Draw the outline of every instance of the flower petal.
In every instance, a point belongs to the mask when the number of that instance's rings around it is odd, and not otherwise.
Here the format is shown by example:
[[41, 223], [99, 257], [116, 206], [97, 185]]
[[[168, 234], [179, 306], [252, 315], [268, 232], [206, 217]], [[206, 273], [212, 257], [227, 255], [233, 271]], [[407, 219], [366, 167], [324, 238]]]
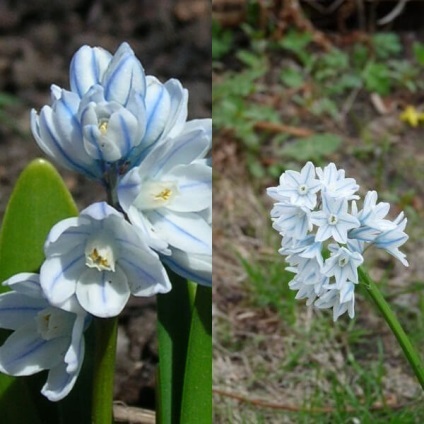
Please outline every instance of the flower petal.
[[75, 372], [68, 373], [66, 369], [66, 363], [62, 362], [50, 369], [47, 380], [40, 392], [51, 401], [58, 401], [62, 399], [67, 396], [74, 386], [79, 373], [82, 362], [81, 360], [78, 368]]
[[126, 105], [129, 99], [131, 90], [133, 90], [141, 93], [145, 93], [146, 85], [144, 70], [140, 62], [135, 56], [133, 51], [128, 44], [124, 42], [120, 46], [113, 57], [104, 76], [103, 85], [105, 88], [105, 96], [108, 101], [114, 100], [123, 105]]
[[89, 220], [83, 217], [79, 217], [75, 218], [70, 218], [60, 221], [52, 227], [48, 235], [45, 243], [44, 250], [46, 257], [54, 255], [64, 254], [76, 248], [80, 244], [84, 242], [90, 233]]
[[39, 298], [26, 296], [21, 293], [13, 292], [10, 292], [0, 295], [0, 327], [6, 329], [15, 330], [27, 323], [37, 315], [37, 313], [46, 308], [48, 305], [47, 301], [43, 298]]
[[172, 256], [162, 256], [161, 259], [167, 265], [177, 274], [191, 281], [207, 286], [212, 286], [212, 255], [204, 255], [188, 254], [178, 249], [172, 249]]
[[145, 98], [146, 108], [146, 132], [143, 139], [143, 146], [146, 147], [150, 146], [153, 142], [157, 141], [162, 134], [169, 118], [171, 107], [171, 99], [169, 93], [164, 85], [154, 77], [149, 76], [146, 78], [147, 82], [147, 89]]
[[146, 215], [154, 227], [157, 234], [160, 237], [172, 246], [188, 252], [194, 252], [200, 254], [211, 254], [212, 246], [212, 232], [211, 228], [201, 216], [195, 213], [181, 213], [168, 211], [162, 207], [162, 209], [154, 210], [147, 212]]
[[86, 45], [84, 45], [76, 52], [72, 59], [70, 67], [70, 80], [71, 90], [76, 93], [81, 97], [87, 92], [92, 85], [100, 83], [112, 57], [110, 53], [102, 48], [96, 47], [92, 48]]
[[188, 100], [188, 93], [187, 89], [184, 89], [179, 81], [175, 79], [169, 79], [164, 85], [169, 94], [171, 102], [168, 120], [163, 132], [163, 136], [171, 138], [176, 136], [181, 133], [186, 121], [188, 112], [187, 106]]
[[130, 250], [126, 251], [119, 260], [119, 265], [124, 271], [128, 278], [131, 293], [136, 296], [151, 296], [158, 293], [165, 293], [171, 290], [171, 284], [165, 269], [156, 254], [151, 251], [144, 251], [140, 249], [137, 255]]
[[78, 281], [76, 289], [76, 296], [82, 307], [88, 312], [95, 316], [103, 318], [112, 317], [118, 315], [124, 307], [130, 295], [127, 278], [120, 268], [116, 267], [115, 272], [104, 271], [100, 272], [96, 269], [90, 268], [85, 270], [81, 275]]
[[81, 366], [84, 357], [84, 353], [85, 347], [83, 333], [85, 328], [91, 320], [90, 316], [84, 313], [76, 314], [76, 318], [73, 326], [71, 339], [71, 343], [65, 355], [64, 360], [67, 365], [66, 370], [69, 373], [77, 371]]
[[177, 166], [166, 175], [166, 179], [171, 181], [176, 180], [178, 187], [178, 194], [167, 207], [173, 211], [186, 212], [198, 212], [211, 206], [212, 200], [212, 168], [198, 164], [185, 165]]
[[19, 293], [23, 295], [35, 298], [44, 298], [44, 295], [41, 289], [39, 281], [39, 274], [33, 273], [20, 273], [13, 276], [4, 282], [3, 285], [10, 287], [14, 291]]
[[99, 202], [92, 204], [80, 212], [81, 216], [87, 215], [95, 220], [102, 220], [109, 216], [114, 215], [120, 218], [123, 218], [123, 215], [111, 206], [104, 202]]
[[72, 251], [68, 253], [58, 256], [47, 257], [40, 270], [40, 283], [44, 292], [52, 305], [60, 306], [75, 293], [76, 287], [76, 283], [85, 268], [85, 255], [83, 251]]
[[10, 375], [19, 376], [30, 375], [55, 366], [63, 358], [63, 354], [69, 341], [66, 337], [60, 337], [47, 341], [41, 338], [37, 331], [35, 320], [25, 326], [18, 329], [10, 335], [0, 349], [0, 371]]

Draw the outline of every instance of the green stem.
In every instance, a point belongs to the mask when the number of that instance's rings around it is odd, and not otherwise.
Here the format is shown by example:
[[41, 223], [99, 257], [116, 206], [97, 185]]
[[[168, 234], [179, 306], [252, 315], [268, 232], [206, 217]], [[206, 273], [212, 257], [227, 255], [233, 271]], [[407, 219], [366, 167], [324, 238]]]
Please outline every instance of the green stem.
[[104, 319], [102, 318], [94, 318], [95, 342], [94, 365], [92, 415], [91, 424], [108, 424], [113, 423], [113, 416], [112, 412], [113, 402], [113, 391], [115, 364], [118, 317]]
[[181, 411], [181, 418], [180, 422], [186, 424], [208, 424], [212, 423], [212, 319], [212, 291], [210, 287], [199, 286], [197, 286], [196, 295], [193, 308], [192, 319], [187, 355]]
[[400, 345], [403, 351], [423, 389], [424, 389], [424, 366], [418, 354], [397, 318], [382, 295], [377, 286], [374, 282], [362, 268], [359, 268], [358, 271], [360, 280], [363, 282], [368, 293], [374, 302], [388, 324]]
[[157, 394], [157, 416], [156, 423], [161, 424], [175, 424], [179, 423], [186, 360], [188, 339], [190, 330], [192, 304], [193, 298], [192, 293], [193, 285], [177, 275], [168, 270], [173, 288], [169, 293], [157, 295], [159, 362]]

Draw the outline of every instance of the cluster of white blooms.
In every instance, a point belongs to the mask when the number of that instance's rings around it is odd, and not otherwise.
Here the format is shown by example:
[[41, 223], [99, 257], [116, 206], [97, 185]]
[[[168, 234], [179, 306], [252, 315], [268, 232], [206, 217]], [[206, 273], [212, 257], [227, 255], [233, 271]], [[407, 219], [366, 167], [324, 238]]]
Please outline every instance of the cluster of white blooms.
[[359, 188], [354, 178], [346, 178], [344, 170], [336, 168], [335, 164], [331, 163], [324, 168], [316, 167], [309, 161], [299, 172], [289, 170], [282, 174], [278, 186], [267, 189], [268, 195], [276, 201], [271, 211], [273, 226], [282, 236], [282, 246], [278, 253], [285, 256], [288, 264], [287, 270], [296, 274], [289, 284], [291, 289], [297, 290], [296, 299], [307, 299], [307, 305], [314, 304], [318, 309], [332, 308], [334, 320], [347, 311], [350, 317], [354, 318], [355, 286], [358, 282], [358, 268], [364, 261], [363, 256], [365, 249], [371, 245], [382, 248], [408, 266], [407, 257], [398, 249], [409, 238], [404, 231], [407, 221], [402, 211], [393, 222], [385, 218], [391, 205], [383, 202], [377, 203], [377, 192], [369, 191], [366, 195], [361, 210], [356, 202], [361, 198], [356, 194]]
[[49, 369], [48, 380], [42, 391], [50, 400], [58, 400], [67, 395], [74, 385], [84, 357], [84, 331], [93, 316], [104, 318], [118, 316], [131, 296], [148, 296], [168, 292], [172, 288], [165, 265], [178, 274], [200, 284], [210, 286], [212, 282], [212, 172], [209, 154], [211, 147], [211, 119], [187, 120], [188, 93], [177, 80], [172, 79], [163, 84], [153, 76], [146, 76], [143, 67], [127, 43], [123, 43], [114, 55], [101, 48], [81, 47], [72, 59], [70, 70], [70, 91], [52, 85], [52, 105], [43, 107], [39, 114], [33, 110], [31, 116], [32, 132], [40, 148], [58, 164], [98, 181], [105, 187], [110, 204], [103, 202], [92, 204], [75, 217], [58, 222], [50, 231], [44, 246], [45, 260], [38, 274], [19, 274], [4, 282], [12, 291], [0, 296], [0, 326], [15, 331], [0, 348], [0, 371], [12, 375], [27, 375]]

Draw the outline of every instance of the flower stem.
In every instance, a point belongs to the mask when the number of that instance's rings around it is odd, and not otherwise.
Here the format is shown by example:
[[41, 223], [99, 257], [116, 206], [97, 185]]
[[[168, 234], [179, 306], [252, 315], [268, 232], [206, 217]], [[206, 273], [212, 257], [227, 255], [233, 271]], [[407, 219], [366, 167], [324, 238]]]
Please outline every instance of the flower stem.
[[116, 344], [117, 337], [118, 317], [104, 319], [102, 318], [95, 318], [93, 323], [95, 327], [95, 343], [93, 387], [92, 417], [91, 424], [109, 424], [113, 422], [112, 410], [113, 404], [113, 390], [115, 366]]
[[421, 359], [401, 325], [397, 318], [382, 295], [376, 284], [360, 266], [358, 272], [360, 280], [364, 283], [365, 288], [381, 313], [395, 336], [405, 355], [422, 388], [424, 389], [424, 365]]
[[212, 310], [212, 288], [198, 285], [193, 309], [191, 327], [186, 360], [186, 366], [181, 409], [181, 418], [179, 422], [187, 424], [198, 424], [196, 423], [208, 424], [212, 423]]
[[158, 325], [159, 365], [157, 392], [157, 424], [170, 424], [179, 423], [184, 380], [187, 351], [190, 330], [193, 299], [193, 285], [181, 277], [168, 270], [173, 287], [169, 293], [157, 295]]

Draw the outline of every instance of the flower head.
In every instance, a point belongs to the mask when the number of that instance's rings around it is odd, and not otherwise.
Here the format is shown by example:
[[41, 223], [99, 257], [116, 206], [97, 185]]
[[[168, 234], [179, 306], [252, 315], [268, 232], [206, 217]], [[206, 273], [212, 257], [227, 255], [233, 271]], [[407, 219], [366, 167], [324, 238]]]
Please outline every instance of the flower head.
[[[280, 176], [280, 186], [267, 189], [269, 196], [276, 200], [271, 212], [274, 227], [283, 237], [279, 253], [285, 256], [289, 265], [286, 269], [295, 274], [288, 287], [297, 291], [296, 298], [306, 298], [308, 306], [312, 304], [321, 309], [332, 308], [334, 321], [346, 311], [353, 319], [355, 298], [354, 292], [358, 279], [358, 268], [364, 261], [363, 255], [367, 247], [371, 245], [384, 249], [407, 266], [408, 262], [399, 248], [408, 238], [405, 232], [406, 220], [402, 212], [393, 222], [386, 218], [390, 207], [388, 203], [377, 203], [377, 193], [373, 191], [367, 193], [361, 210], [358, 205], [359, 196], [355, 194], [359, 188], [354, 179], [345, 177], [345, 171], [337, 168], [332, 162], [324, 168], [314, 168], [311, 162], [307, 162], [301, 172], [287, 171]], [[315, 171], [320, 181], [315, 180]]]
[[0, 327], [14, 331], [0, 348], [0, 371], [9, 375], [20, 376], [32, 375], [44, 370], [49, 370], [46, 384], [42, 387], [42, 392], [49, 400], [57, 401], [65, 397], [72, 389], [80, 371], [84, 355], [84, 343], [83, 332], [89, 320], [88, 316], [83, 309], [76, 309], [72, 312], [62, 310], [51, 305], [47, 299], [41, 288], [38, 274], [20, 273], [3, 283], [10, 287], [11, 291], [0, 295]]
[[31, 114], [31, 126], [33, 134], [40, 148], [62, 166], [81, 173], [90, 178], [106, 182], [110, 173], [120, 175], [133, 166], [141, 162], [149, 149], [156, 143], [181, 132], [186, 122], [188, 93], [178, 81], [172, 79], [163, 84], [153, 77], [145, 75], [143, 67], [128, 44], [123, 42], [114, 55], [101, 48], [84, 46], [77, 51], [72, 60], [70, 68], [70, 91], [54, 85], [51, 87], [52, 97], [52, 105], [43, 107], [38, 115], [34, 109]]
[[[128, 223], [121, 214], [105, 203], [95, 203], [83, 211], [79, 217], [62, 220], [52, 228], [45, 245], [46, 259], [41, 268], [40, 274], [41, 284], [48, 300], [54, 305], [66, 310], [73, 310], [76, 304], [95, 316], [102, 317], [110, 317], [118, 315], [124, 307], [131, 293], [136, 296], [148, 296], [169, 291], [171, 287], [167, 274], [158, 257], [142, 238], [150, 237], [147, 233], [143, 236]], [[167, 245], [162, 242], [159, 247], [165, 251]]]

